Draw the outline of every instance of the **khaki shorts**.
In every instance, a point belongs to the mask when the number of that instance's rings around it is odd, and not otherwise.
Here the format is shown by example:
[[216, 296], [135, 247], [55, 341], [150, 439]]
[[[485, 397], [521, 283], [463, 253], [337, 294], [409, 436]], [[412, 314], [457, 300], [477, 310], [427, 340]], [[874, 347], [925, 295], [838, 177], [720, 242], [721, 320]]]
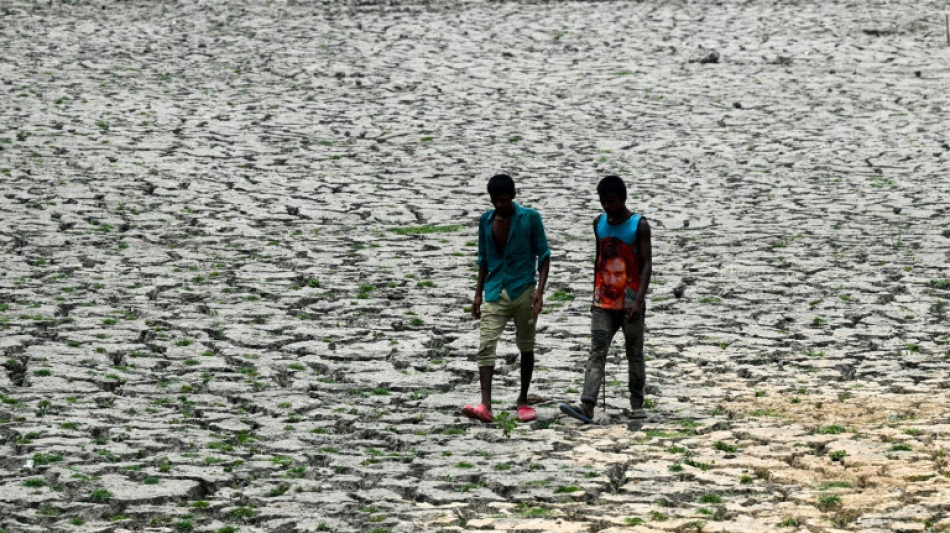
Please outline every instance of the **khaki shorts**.
[[494, 366], [497, 344], [509, 320], [514, 317], [516, 329], [516, 344], [521, 353], [534, 351], [537, 316], [532, 313], [533, 300], [536, 288], [532, 285], [525, 289], [515, 300], [511, 300], [506, 290], [503, 289], [499, 300], [495, 302], [485, 302], [482, 307], [482, 315], [480, 329], [480, 344], [477, 357], [477, 366]]

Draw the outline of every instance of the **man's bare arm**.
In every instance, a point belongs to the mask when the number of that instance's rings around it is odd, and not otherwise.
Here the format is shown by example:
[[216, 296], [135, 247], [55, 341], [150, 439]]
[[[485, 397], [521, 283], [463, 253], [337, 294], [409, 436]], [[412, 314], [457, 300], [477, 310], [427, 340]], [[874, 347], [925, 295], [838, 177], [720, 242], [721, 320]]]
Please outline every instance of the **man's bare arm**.
[[628, 313], [628, 319], [632, 319], [644, 309], [644, 301], [649, 285], [652, 273], [652, 247], [651, 230], [646, 218], [642, 218], [639, 224], [638, 231], [638, 261], [640, 264], [641, 277], [638, 291], [635, 298], [635, 303]]
[[481, 310], [480, 310], [484, 288], [484, 284], [487, 277], [488, 271], [487, 266], [483, 265], [479, 267], [479, 271], [476, 288], [476, 293], [472, 305], [472, 317], [475, 319], [481, 319]]
[[533, 301], [532, 312], [535, 314], [539, 314], [543, 307], [543, 294], [549, 274], [550, 264], [551, 263], [550, 256], [547, 256], [539, 268], [539, 279]]

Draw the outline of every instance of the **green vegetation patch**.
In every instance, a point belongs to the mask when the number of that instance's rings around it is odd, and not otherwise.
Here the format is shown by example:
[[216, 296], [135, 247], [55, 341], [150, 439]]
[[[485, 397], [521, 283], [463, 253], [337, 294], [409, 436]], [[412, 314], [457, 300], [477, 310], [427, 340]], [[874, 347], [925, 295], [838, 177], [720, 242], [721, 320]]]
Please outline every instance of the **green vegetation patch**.
[[447, 233], [454, 232], [461, 229], [461, 225], [427, 225], [423, 226], [403, 227], [391, 228], [391, 231], [400, 235], [412, 235], [438, 233]]

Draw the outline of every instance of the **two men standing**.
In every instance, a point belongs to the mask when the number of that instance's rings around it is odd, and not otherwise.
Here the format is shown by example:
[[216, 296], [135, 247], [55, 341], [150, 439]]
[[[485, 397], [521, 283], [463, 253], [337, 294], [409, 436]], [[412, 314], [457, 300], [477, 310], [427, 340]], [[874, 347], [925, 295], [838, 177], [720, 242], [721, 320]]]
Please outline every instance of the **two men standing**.
[[[483, 214], [479, 223], [478, 257], [479, 273], [472, 313], [474, 318], [481, 319], [481, 337], [478, 358], [482, 402], [477, 406], [466, 405], [461, 411], [465, 416], [485, 422], [491, 422], [491, 386], [497, 342], [509, 319], [514, 318], [516, 326], [516, 343], [521, 353], [521, 389], [517, 402], [519, 418], [524, 421], [535, 420], [536, 412], [528, 405], [527, 394], [534, 367], [534, 342], [537, 318], [543, 307], [543, 294], [550, 266], [550, 252], [539, 212], [514, 203], [515, 191], [513, 180], [508, 175], [496, 175], [489, 181], [488, 190], [494, 209]], [[618, 176], [608, 176], [599, 183], [597, 190], [604, 212], [595, 218], [593, 226], [597, 249], [594, 280], [594, 299], [592, 305], [592, 348], [586, 367], [584, 387], [580, 405], [558, 404], [561, 411], [586, 423], [593, 423], [593, 412], [603, 378], [609, 344], [618, 330], [623, 330], [629, 371], [629, 385], [632, 417], [646, 418], [643, 409], [645, 378], [643, 339], [645, 308], [644, 300], [652, 271], [652, 256], [650, 228], [645, 218], [630, 211], [626, 206], [626, 186]], [[485, 294], [484, 309], [482, 301], [483, 290]]]

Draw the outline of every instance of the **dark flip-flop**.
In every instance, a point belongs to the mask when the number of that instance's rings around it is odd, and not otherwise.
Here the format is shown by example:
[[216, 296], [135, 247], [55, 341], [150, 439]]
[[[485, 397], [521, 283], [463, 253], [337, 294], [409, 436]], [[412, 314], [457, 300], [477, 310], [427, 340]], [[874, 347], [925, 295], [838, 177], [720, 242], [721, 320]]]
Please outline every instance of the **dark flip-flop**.
[[586, 415], [581, 408], [565, 403], [559, 403], [558, 407], [561, 412], [571, 417], [581, 421], [587, 424], [594, 424], [594, 420]]

